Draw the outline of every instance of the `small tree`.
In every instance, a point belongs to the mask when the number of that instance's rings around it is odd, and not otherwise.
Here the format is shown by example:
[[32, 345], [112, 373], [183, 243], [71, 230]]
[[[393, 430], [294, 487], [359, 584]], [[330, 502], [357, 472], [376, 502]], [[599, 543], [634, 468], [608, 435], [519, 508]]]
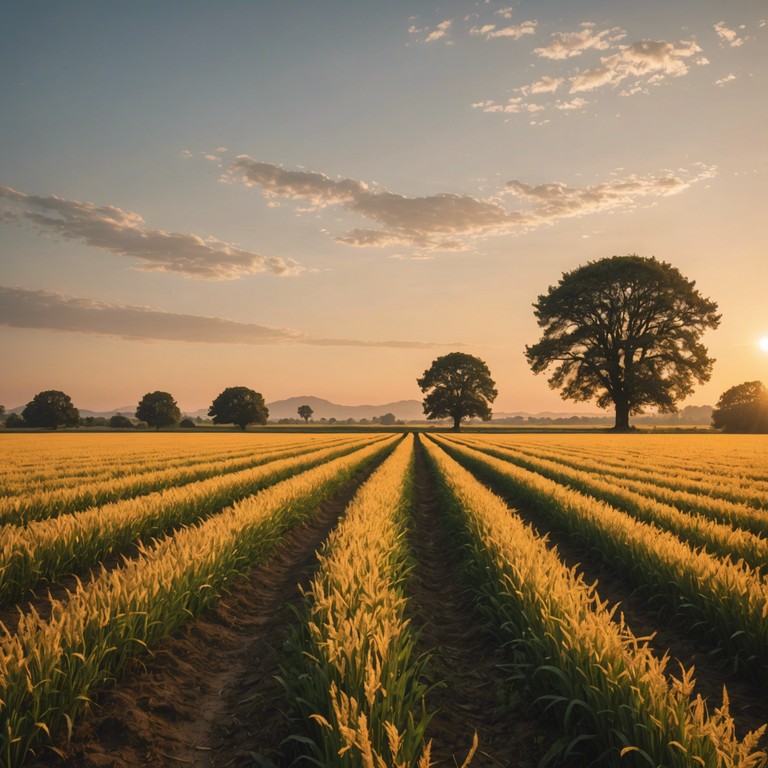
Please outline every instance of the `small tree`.
[[157, 430], [161, 427], [172, 426], [178, 423], [181, 418], [181, 413], [175, 400], [169, 392], [155, 391], [144, 395], [138, 406], [135, 414], [136, 418], [146, 423]]
[[6, 411], [5, 406], [0, 404], [0, 421], [3, 421], [6, 414]]
[[110, 428], [122, 429], [133, 428], [133, 422], [127, 417], [121, 414], [115, 414], [110, 418], [109, 423]]
[[379, 417], [379, 423], [382, 425], [388, 426], [396, 424], [396, 416], [393, 414], [388, 412]]
[[453, 419], [453, 429], [459, 431], [462, 418], [476, 416], [488, 421], [492, 414], [490, 406], [498, 394], [488, 368], [484, 361], [467, 353], [455, 352], [437, 358], [417, 382], [422, 391], [428, 393], [423, 402], [424, 411], [428, 419], [433, 419], [449, 417]]
[[305, 404], [298, 407], [298, 413], [299, 417], [304, 419], [307, 424], [313, 413], [313, 409], [309, 405]]
[[79, 411], [73, 405], [70, 397], [61, 391], [49, 390], [37, 394], [24, 409], [22, 415], [26, 426], [56, 429], [61, 426], [75, 427], [79, 425], [80, 421]]
[[239, 386], [225, 389], [213, 402], [207, 414], [212, 417], [215, 424], [236, 424], [244, 431], [247, 425], [253, 423], [266, 424], [269, 413], [262, 394], [246, 387]]
[[26, 426], [24, 420], [22, 416], [16, 413], [12, 412], [7, 417], [5, 420], [5, 424], [7, 428], [21, 428]]
[[179, 424], [179, 427], [185, 429], [192, 429], [196, 427], [195, 423], [192, 419], [188, 418], [183, 418]]
[[722, 394], [712, 414], [712, 420], [713, 426], [726, 432], [747, 433], [768, 433], [768, 389], [759, 381], [750, 381], [730, 388]]
[[551, 388], [560, 389], [562, 398], [585, 402], [595, 397], [600, 408], [615, 405], [615, 430], [628, 431], [630, 414], [642, 413], [645, 406], [655, 406], [662, 413], [675, 413], [677, 401], [692, 393], [694, 381], [703, 383], [710, 379], [713, 362], [700, 340], [705, 330], [717, 328], [720, 320], [716, 303], [701, 296], [694, 285], [670, 264], [634, 255], [607, 258], [589, 263], [563, 275], [559, 283], [538, 299], [534, 306], [539, 326], [544, 329], [543, 336], [536, 344], [526, 347], [526, 356], [534, 373], [541, 373], [552, 365], [556, 366], [548, 381]]

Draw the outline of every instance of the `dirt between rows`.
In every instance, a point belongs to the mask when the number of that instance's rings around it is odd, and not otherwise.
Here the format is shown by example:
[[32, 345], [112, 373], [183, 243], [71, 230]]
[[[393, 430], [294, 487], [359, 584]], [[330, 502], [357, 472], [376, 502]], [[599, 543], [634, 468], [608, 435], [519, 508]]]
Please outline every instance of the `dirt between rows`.
[[[611, 606], [619, 604], [616, 620], [623, 614], [626, 623], [637, 637], [647, 639], [658, 659], [668, 654], [669, 660], [666, 669], [668, 675], [679, 677], [681, 665], [686, 668], [695, 667], [695, 693], [706, 699], [710, 713], [721, 706], [723, 699], [723, 685], [727, 688], [730, 712], [734, 720], [737, 735], [741, 737], [768, 722], [768, 690], [744, 674], [727, 667], [727, 659], [719, 654], [705, 632], [691, 632], [680, 619], [670, 615], [665, 607], [653, 606], [637, 587], [626, 580], [618, 566], [614, 569], [603, 563], [598, 554], [579, 542], [578, 538], [561, 529], [551, 527], [543, 515], [530, 507], [522, 500], [489, 480], [486, 485], [500, 495], [512, 509], [542, 537], [546, 537], [548, 547], [556, 549], [563, 563], [581, 574], [588, 585], [598, 581], [597, 590], [600, 598]], [[761, 747], [768, 747], [768, 733], [761, 740]]]
[[499, 666], [503, 661], [493, 640], [479, 629], [480, 621], [463, 583], [461, 554], [446, 527], [422, 445], [417, 441], [415, 458], [414, 517], [409, 539], [416, 562], [409, 586], [408, 612], [413, 625], [418, 631], [417, 651], [431, 654], [431, 678], [438, 683], [427, 695], [427, 709], [434, 712], [427, 736], [432, 739], [432, 756], [438, 766], [461, 766], [469, 751], [476, 731], [478, 738], [478, 748], [471, 762], [472, 768], [533, 768], [560, 734], [554, 733], [548, 723], [517, 706], [513, 712], [501, 706], [498, 691], [504, 687], [504, 674]]
[[151, 766], [158, 768], [216, 768], [259, 765], [277, 768], [290, 764], [282, 743], [291, 733], [287, 701], [278, 675], [282, 644], [297, 618], [293, 607], [300, 603], [300, 588], [307, 585], [318, 563], [316, 554], [357, 489], [373, 472], [378, 463], [358, 472], [352, 481], [319, 509], [315, 518], [291, 531], [269, 560], [232, 585], [230, 590], [196, 619], [156, 646], [149, 655], [132, 660], [119, 684], [97, 693], [92, 711], [75, 726], [71, 741], [56, 743], [65, 756], [59, 757], [50, 752], [33, 764], [33, 768], [133, 768]]

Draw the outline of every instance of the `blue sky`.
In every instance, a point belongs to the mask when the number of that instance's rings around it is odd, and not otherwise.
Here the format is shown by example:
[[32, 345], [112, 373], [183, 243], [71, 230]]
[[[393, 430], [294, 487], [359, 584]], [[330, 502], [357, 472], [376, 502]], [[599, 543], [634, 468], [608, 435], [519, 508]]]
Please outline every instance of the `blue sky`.
[[12, 408], [44, 389], [64, 389], [80, 407], [107, 408], [136, 402], [146, 390], [167, 389], [189, 410], [207, 405], [225, 386], [250, 385], [270, 400], [308, 393], [347, 403], [380, 402], [420, 396], [415, 380], [436, 356], [460, 348], [487, 360], [500, 391], [495, 410], [593, 410], [593, 406], [566, 404], [526, 367], [522, 349], [539, 337], [530, 304], [566, 271], [592, 259], [632, 252], [669, 261], [721, 305], [723, 324], [705, 340], [717, 362], [712, 379], [689, 402], [713, 404], [724, 389], [746, 380], [768, 380], [768, 357], [757, 345], [768, 334], [766, 238], [765, 234], [768, 10], [762, 2], [487, 2], [410, 3], [186, 2], [3, 2], [0, 35], [0, 292], [0, 343], [11, 365], [0, 380], [0, 402]]

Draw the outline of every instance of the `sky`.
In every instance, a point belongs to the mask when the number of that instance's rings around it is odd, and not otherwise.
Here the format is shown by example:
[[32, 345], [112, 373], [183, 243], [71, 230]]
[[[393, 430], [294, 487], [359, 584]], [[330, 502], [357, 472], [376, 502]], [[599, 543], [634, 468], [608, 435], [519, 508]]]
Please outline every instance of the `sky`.
[[486, 361], [499, 391], [494, 411], [596, 412], [594, 404], [565, 402], [526, 363], [523, 349], [541, 336], [531, 306], [563, 273], [599, 258], [632, 253], [669, 262], [719, 306], [723, 322], [703, 340], [716, 361], [711, 379], [682, 404], [713, 405], [725, 389], [747, 380], [768, 381], [768, 321], [765, 207], [768, 196], [768, 7], [763, 0], [650, 0], [645, 3], [549, 0], [424, 2], [127, 0], [0, 0], [0, 393], [6, 408], [24, 405], [40, 390], [63, 389], [80, 409], [105, 410], [135, 403], [148, 391], [170, 391], [184, 411], [205, 407], [227, 386], [251, 386], [269, 401], [310, 394], [344, 404], [375, 404], [423, 397], [415, 381], [437, 356], [461, 350]]

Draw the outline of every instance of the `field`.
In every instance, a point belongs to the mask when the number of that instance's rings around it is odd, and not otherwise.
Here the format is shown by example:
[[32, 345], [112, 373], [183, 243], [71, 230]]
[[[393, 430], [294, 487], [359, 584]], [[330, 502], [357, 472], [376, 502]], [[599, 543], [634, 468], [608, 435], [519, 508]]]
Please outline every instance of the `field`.
[[490, 431], [463, 434], [313, 433], [0, 435], [0, 766], [286, 766], [302, 755], [316, 765], [376, 768], [443, 766], [766, 766], [768, 704], [768, 437], [719, 435], [496, 434]]

